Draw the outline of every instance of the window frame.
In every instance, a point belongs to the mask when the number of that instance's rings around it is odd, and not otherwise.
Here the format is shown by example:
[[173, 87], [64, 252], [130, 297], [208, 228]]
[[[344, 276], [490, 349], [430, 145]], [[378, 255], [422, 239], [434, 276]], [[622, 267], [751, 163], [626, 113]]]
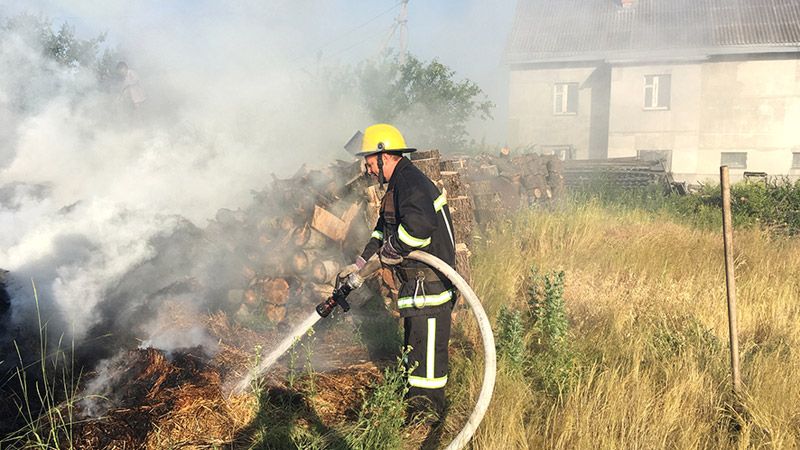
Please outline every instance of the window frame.
[[[723, 151], [720, 155], [720, 165], [727, 165], [729, 169], [742, 170], [747, 169], [748, 155], [748, 151], [726, 151], [728, 152]], [[724, 159], [726, 155], [730, 156], [735, 155], [744, 155], [744, 164], [740, 166], [741, 165], [732, 165], [730, 161], [725, 163]]]
[[[575, 82], [557, 82], [553, 84], [553, 115], [562, 116], [570, 116], [578, 114], [579, 104], [578, 105], [579, 95], [579, 83]], [[570, 99], [569, 93], [571, 86], [574, 86], [575, 98], [574, 104], [575, 108], [575, 111], [569, 111]], [[558, 105], [557, 100], [559, 95], [561, 95], [561, 104]], [[564, 92], [558, 93], [560, 87]], [[563, 110], [559, 110], [558, 106], [564, 109]]]
[[797, 150], [799, 151], [793, 151], [792, 154], [792, 161], [790, 169], [793, 170], [800, 170], [800, 149]]
[[[665, 74], [654, 74], [644, 75], [643, 100], [643, 110], [648, 111], [665, 111], [671, 109], [671, 74]], [[667, 104], [664, 106], [658, 104], [660, 96], [659, 93], [659, 85], [661, 84], [662, 78], [669, 79], [669, 96], [667, 100]], [[650, 101], [655, 100], [655, 105], [648, 105], [648, 89], [652, 90]], [[648, 84], [648, 78], [652, 78], [652, 84]]]

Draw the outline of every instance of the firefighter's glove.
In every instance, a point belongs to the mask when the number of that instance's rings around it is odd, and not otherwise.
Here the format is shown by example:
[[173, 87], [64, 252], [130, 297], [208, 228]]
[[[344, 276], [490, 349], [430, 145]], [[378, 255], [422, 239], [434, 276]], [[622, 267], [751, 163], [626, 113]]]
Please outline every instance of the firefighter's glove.
[[396, 248], [392, 243], [392, 239], [391, 237], [385, 240], [383, 245], [380, 250], [379, 255], [381, 262], [385, 265], [391, 266], [400, 264], [404, 259]]
[[355, 261], [355, 262], [351, 264], [346, 266], [340, 271], [338, 275], [338, 279], [342, 280], [346, 278], [353, 273], [357, 273], [366, 265], [366, 261], [360, 256], [358, 256]]

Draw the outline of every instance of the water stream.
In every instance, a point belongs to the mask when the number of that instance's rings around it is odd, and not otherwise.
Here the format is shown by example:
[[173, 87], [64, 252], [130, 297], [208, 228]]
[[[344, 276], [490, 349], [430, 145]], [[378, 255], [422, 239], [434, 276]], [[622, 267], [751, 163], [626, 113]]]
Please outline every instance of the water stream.
[[283, 339], [275, 349], [253, 370], [238, 383], [235, 388], [235, 392], [243, 392], [248, 389], [252, 381], [263, 375], [284, 353], [290, 349], [292, 345], [304, 335], [321, 317], [316, 311], [312, 310], [311, 314], [301, 323], [295, 327], [287, 337]]

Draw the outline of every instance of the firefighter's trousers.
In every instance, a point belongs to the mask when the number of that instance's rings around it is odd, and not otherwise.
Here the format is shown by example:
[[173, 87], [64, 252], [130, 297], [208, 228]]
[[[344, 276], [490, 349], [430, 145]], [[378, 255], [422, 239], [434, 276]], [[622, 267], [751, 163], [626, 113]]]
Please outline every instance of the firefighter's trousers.
[[448, 367], [448, 344], [450, 335], [451, 319], [449, 308], [444, 308], [435, 313], [428, 315], [419, 315], [404, 318], [404, 342], [406, 346], [411, 348], [408, 356], [407, 367], [415, 367], [408, 377], [409, 389], [408, 398], [423, 396], [430, 400], [432, 408], [439, 413], [443, 412], [446, 405], [444, 391], [444, 387], [447, 381]]

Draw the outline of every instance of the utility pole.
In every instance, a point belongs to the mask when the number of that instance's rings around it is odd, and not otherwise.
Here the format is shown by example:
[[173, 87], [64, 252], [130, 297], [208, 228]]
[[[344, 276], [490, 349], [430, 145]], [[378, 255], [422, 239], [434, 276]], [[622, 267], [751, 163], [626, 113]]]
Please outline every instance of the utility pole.
[[407, 58], [408, 32], [407, 24], [408, 22], [408, 4], [409, 0], [402, 0], [400, 11], [393, 24], [381, 48], [381, 55], [385, 55], [388, 49], [389, 45], [396, 32], [399, 36], [399, 60], [401, 64], [405, 63]]
[[408, 18], [407, 20], [408, 6], [408, 0], [403, 0], [400, 12], [397, 19], [397, 22], [400, 29], [400, 61], [401, 65], [405, 64], [407, 55], [407, 49], [408, 31], [407, 26]]
[[739, 366], [736, 299], [733, 248], [733, 231], [730, 192], [729, 170], [727, 166], [720, 166], [720, 172], [723, 218], [723, 233], [725, 264], [726, 284], [729, 327], [730, 357], [732, 380], [734, 393], [738, 395], [742, 394]]

